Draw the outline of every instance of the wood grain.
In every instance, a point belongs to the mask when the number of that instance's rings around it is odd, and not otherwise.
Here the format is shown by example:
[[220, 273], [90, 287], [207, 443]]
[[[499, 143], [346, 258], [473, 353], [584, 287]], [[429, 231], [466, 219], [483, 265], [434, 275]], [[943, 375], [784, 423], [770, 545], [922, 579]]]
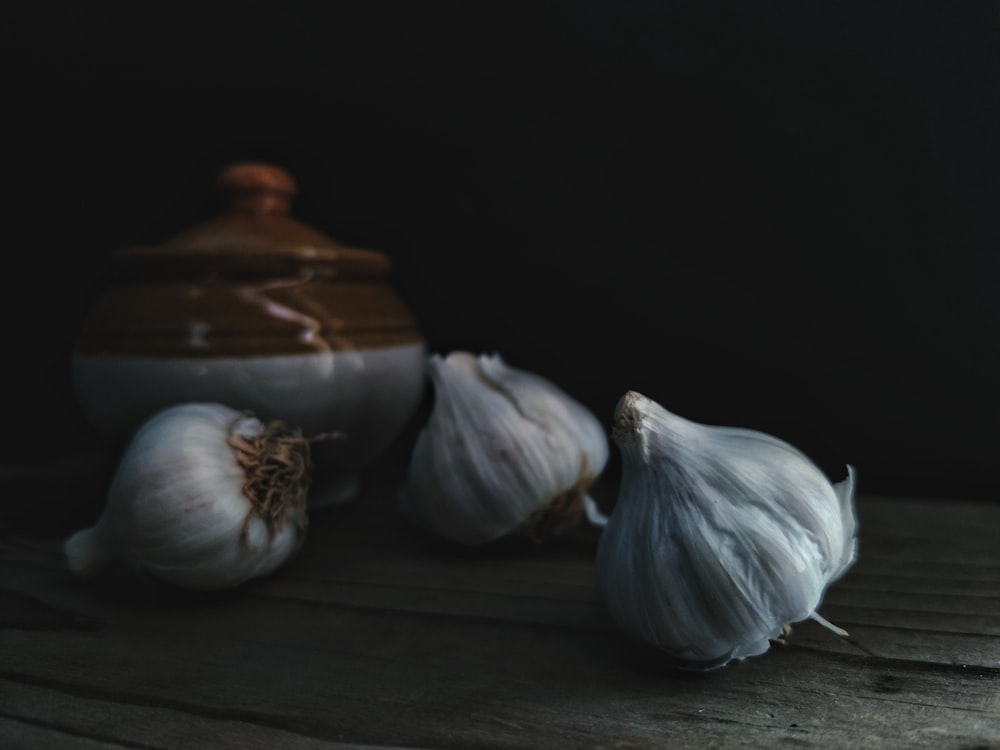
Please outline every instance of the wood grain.
[[[373, 478], [359, 502], [314, 514], [307, 544], [299, 556], [271, 577], [219, 595], [180, 591], [119, 569], [91, 582], [72, 579], [62, 562], [61, 539], [11, 529], [0, 536], [0, 746], [19, 748], [536, 748], [867, 747], [1000, 748], [1000, 505], [860, 497], [861, 553], [858, 564], [829, 591], [821, 612], [852, 634], [843, 639], [810, 622], [796, 625], [787, 644], [727, 669], [705, 674], [679, 673], [659, 656], [618, 633], [596, 592], [593, 559], [599, 531], [585, 526], [546, 546], [513, 539], [475, 550], [453, 548], [406, 525], [395, 515], [390, 501], [394, 474]], [[602, 486], [602, 504], [613, 500], [614, 487]]]

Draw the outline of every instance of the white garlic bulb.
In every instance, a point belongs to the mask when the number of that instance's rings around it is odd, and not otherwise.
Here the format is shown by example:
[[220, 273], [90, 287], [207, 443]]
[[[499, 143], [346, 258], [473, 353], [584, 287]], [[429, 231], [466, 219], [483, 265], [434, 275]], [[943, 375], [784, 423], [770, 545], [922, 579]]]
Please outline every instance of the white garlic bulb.
[[676, 416], [648, 398], [630, 390], [616, 406], [612, 437], [623, 454], [622, 479], [618, 500], [600, 537], [597, 561], [599, 587], [615, 621], [628, 635], [664, 650], [684, 666], [706, 670], [765, 652], [787, 625], [810, 617], [844, 635], [816, 613], [827, 586], [854, 563], [857, 550], [853, 468], [848, 466], [848, 478], [835, 485], [800, 451], [775, 437], [753, 430], [699, 424]]
[[429, 375], [434, 388], [434, 405], [428, 421], [418, 436], [411, 459], [408, 480], [400, 496], [400, 510], [410, 521], [457, 543], [476, 545], [514, 533], [523, 533], [537, 541], [557, 533], [577, 521], [592, 502], [586, 491], [607, 464], [609, 447], [604, 428], [588, 409], [543, 377], [506, 365], [498, 355], [488, 356], [459, 351], [444, 357], [436, 354], [429, 357]]
[[96, 525], [72, 535], [64, 545], [70, 568], [80, 575], [91, 575], [111, 560], [125, 562], [177, 586], [200, 589], [228, 588], [275, 570], [301, 547], [307, 522], [305, 504], [309, 473], [309, 442], [277, 421], [265, 425], [252, 416], [220, 404], [198, 403], [175, 405], [159, 412], [142, 424], [128, 444], [112, 479], [105, 508]]

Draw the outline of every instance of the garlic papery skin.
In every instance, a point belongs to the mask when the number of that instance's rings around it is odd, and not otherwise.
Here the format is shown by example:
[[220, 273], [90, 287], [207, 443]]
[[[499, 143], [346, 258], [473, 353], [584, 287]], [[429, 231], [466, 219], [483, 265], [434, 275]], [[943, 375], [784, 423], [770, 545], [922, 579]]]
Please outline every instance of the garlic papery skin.
[[445, 357], [434, 353], [428, 360], [428, 373], [434, 389], [434, 403], [428, 420], [415, 441], [406, 485], [400, 495], [399, 508], [403, 515], [417, 525], [457, 543], [469, 545], [483, 544], [517, 532], [537, 541], [557, 534], [583, 517], [586, 491], [608, 463], [609, 445], [605, 429], [588, 409], [543, 377], [507, 365], [499, 355], [478, 355], [456, 350]]
[[97, 572], [104, 564], [119, 560], [172, 584], [193, 589], [225, 589], [274, 571], [302, 546], [307, 522], [305, 507], [309, 473], [309, 441], [275, 421], [266, 425], [251, 415], [214, 403], [191, 403], [172, 406], [157, 413], [140, 426], [124, 451], [110, 484], [106, 507], [96, 524], [71, 536], [64, 547], [71, 571], [86, 576]]
[[681, 418], [632, 390], [621, 399], [615, 411], [612, 437], [622, 454], [622, 477], [618, 498], [599, 540], [597, 559], [598, 585], [611, 614], [625, 634], [668, 652], [681, 666], [706, 670], [765, 652], [787, 625], [815, 615], [827, 586], [852, 566], [857, 554], [854, 471], [849, 465], [847, 479], [835, 485], [801, 451], [774, 437], [754, 430], [700, 424]]

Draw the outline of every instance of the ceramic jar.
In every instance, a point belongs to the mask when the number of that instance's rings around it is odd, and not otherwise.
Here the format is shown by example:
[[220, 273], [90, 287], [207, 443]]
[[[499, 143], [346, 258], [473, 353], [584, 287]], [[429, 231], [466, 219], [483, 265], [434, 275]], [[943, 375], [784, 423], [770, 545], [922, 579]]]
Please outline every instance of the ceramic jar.
[[111, 285], [84, 322], [72, 356], [73, 381], [80, 404], [93, 428], [107, 439], [124, 442], [144, 419], [160, 408], [179, 402], [214, 401], [254, 412], [261, 420], [281, 419], [309, 436], [332, 431], [344, 432], [344, 439], [319, 441], [313, 445], [314, 479], [310, 505], [317, 506], [349, 499], [358, 491], [357, 477], [401, 432], [418, 407], [425, 390], [426, 347], [413, 315], [387, 280], [391, 263], [381, 252], [345, 246], [290, 216], [290, 205], [297, 188], [290, 174], [272, 165], [250, 163], [230, 166], [218, 176], [225, 212], [160, 246], [126, 249], [114, 254]]

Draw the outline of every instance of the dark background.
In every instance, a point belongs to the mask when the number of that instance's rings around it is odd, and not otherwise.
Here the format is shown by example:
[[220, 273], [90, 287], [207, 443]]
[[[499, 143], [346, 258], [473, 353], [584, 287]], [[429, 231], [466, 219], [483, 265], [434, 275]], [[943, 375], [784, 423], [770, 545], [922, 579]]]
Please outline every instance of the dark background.
[[840, 480], [845, 461], [858, 467], [861, 492], [994, 499], [1000, 360], [998, 217], [1000, 53], [995, 3], [690, 3], [577, 1], [515, 4], [460, 2], [332, 2], [312, 8], [245, 3], [232, 15], [135, 4], [103, 17], [88, 4], [8, 11], [2, 34], [5, 203], [4, 349], [8, 354], [5, 453], [13, 463], [73, 455], [86, 440], [69, 386], [68, 353], [80, 319], [103, 288], [110, 252], [124, 246], [160, 242], [214, 213], [213, 176], [234, 159], [269, 159], [289, 169], [301, 185], [295, 215], [347, 243], [381, 249], [394, 260], [393, 283], [414, 311], [433, 350], [497, 351], [511, 364], [544, 374], [589, 406], [607, 425], [619, 395], [635, 388], [689, 419], [761, 428], [795, 443]]

